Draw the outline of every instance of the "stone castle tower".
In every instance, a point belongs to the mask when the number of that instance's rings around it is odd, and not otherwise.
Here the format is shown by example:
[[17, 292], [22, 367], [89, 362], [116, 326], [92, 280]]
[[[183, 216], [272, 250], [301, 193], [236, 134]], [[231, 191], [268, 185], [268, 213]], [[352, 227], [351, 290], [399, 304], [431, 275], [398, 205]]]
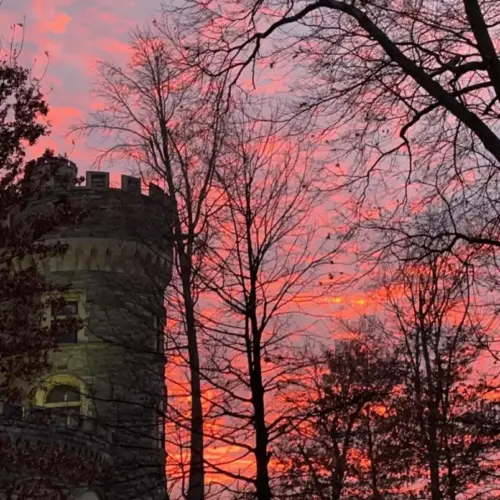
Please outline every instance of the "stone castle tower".
[[[40, 196], [27, 210], [47, 211], [61, 195], [84, 213], [81, 223], [62, 226], [44, 239], [63, 242], [69, 246], [64, 254], [44, 259], [39, 265], [54, 282], [70, 284], [65, 297], [65, 307], [47, 312], [44, 321], [63, 320], [59, 338], [59, 348], [51, 354], [52, 369], [37, 382], [30, 400], [18, 405], [3, 405], [0, 432], [9, 432], [11, 441], [28, 449], [42, 449], [61, 457], [57, 477], [52, 478], [57, 487], [71, 493], [71, 498], [82, 500], [123, 500], [142, 499], [161, 500], [165, 498], [164, 405], [165, 393], [164, 370], [164, 292], [170, 280], [172, 261], [168, 208], [164, 192], [155, 185], [149, 185], [149, 195], [142, 194], [140, 179], [122, 175], [121, 189], [110, 189], [108, 172], [87, 172], [85, 185], [77, 185], [77, 166], [66, 158], [44, 156], [34, 163], [34, 178], [40, 182]], [[64, 472], [67, 465], [82, 470], [81, 475]]]

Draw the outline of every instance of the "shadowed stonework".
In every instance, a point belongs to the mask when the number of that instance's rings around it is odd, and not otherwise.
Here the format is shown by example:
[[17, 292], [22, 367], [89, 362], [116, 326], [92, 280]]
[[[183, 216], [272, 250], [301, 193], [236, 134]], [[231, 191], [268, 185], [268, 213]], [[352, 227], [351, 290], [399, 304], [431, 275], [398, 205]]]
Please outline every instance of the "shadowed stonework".
[[[69, 245], [63, 256], [47, 258], [37, 264], [57, 283], [70, 283], [64, 309], [47, 311], [44, 322], [77, 318], [75, 323], [61, 326], [59, 349], [51, 354], [52, 370], [39, 379], [28, 400], [15, 405], [3, 404], [0, 432], [4, 445], [32, 450], [43, 447], [47, 463], [39, 475], [46, 475], [59, 491], [71, 492], [72, 498], [112, 500], [166, 498], [163, 410], [165, 397], [163, 328], [165, 323], [164, 292], [170, 279], [172, 263], [168, 205], [161, 189], [151, 184], [148, 195], [141, 194], [140, 181], [127, 176], [122, 177], [122, 189], [110, 189], [107, 174], [96, 172], [88, 173], [85, 186], [76, 186], [76, 165], [64, 158], [40, 158], [33, 166], [38, 175], [33, 175], [33, 182], [38, 182], [40, 196], [22, 213], [13, 218], [13, 227], [21, 223], [23, 217], [31, 211], [50, 212], [54, 203], [63, 196], [84, 214], [80, 223], [61, 227], [47, 238]], [[26, 482], [39, 465], [32, 463], [23, 471], [18, 471]], [[28, 256], [16, 266], [29, 266], [34, 261]], [[73, 461], [82, 467], [71, 467], [72, 473], [64, 471]]]

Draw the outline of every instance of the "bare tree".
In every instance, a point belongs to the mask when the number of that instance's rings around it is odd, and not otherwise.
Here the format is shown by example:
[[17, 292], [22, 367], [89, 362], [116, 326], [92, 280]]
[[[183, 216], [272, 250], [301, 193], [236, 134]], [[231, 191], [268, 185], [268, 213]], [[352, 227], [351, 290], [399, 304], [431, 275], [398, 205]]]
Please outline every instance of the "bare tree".
[[460, 498], [496, 498], [500, 487], [495, 469], [499, 443], [498, 411], [494, 396], [498, 390], [498, 382], [491, 376], [488, 364], [492, 361], [480, 337], [487, 335], [478, 317], [471, 314], [469, 295], [471, 278], [452, 255], [428, 258], [422, 267], [404, 266], [394, 282], [393, 275], [387, 285], [385, 320], [367, 318], [370, 336], [357, 329], [352, 331], [354, 339], [337, 345], [326, 358], [326, 364], [315, 364], [318, 383], [304, 412], [304, 424], [284, 440], [281, 455], [284, 471], [281, 494], [284, 498], [310, 496], [314, 498], [425, 498], [453, 500]]
[[[236, 481], [246, 494], [261, 500], [272, 498], [274, 448], [278, 438], [295, 426], [293, 403], [287, 402], [286, 397], [304, 373], [304, 360], [296, 355], [294, 345], [303, 343], [313, 322], [313, 301], [325, 292], [317, 287], [320, 278], [336, 250], [317, 212], [323, 200], [319, 187], [322, 171], [321, 164], [310, 157], [308, 144], [299, 137], [282, 135], [277, 128], [248, 118], [244, 107], [233, 112], [229, 118], [224, 143], [225, 154], [216, 171], [216, 185], [221, 197], [221, 208], [215, 219], [221, 230], [207, 250], [207, 266], [203, 275], [213, 311], [205, 321], [205, 344], [211, 355], [205, 370], [207, 382], [213, 389], [207, 402], [214, 425], [209, 435], [220, 447], [228, 446], [234, 455], [211, 460], [208, 464], [214, 471]], [[243, 463], [250, 461], [247, 471], [238, 466], [238, 459]]]
[[[428, 254], [451, 251], [458, 255], [466, 252], [480, 271], [475, 280], [484, 287], [496, 288], [498, 279], [499, 220], [497, 207], [500, 142], [497, 132], [499, 116], [500, 64], [498, 53], [500, 5], [492, 0], [414, 0], [389, 2], [385, 0], [334, 0], [300, 1], [249, 0], [242, 2], [206, 2], [191, 0], [180, 6], [174, 2], [165, 4], [166, 21], [181, 27], [186, 38], [195, 37], [200, 43], [185, 46], [185, 60], [212, 75], [229, 74], [233, 82], [252, 81], [258, 91], [261, 78], [286, 75], [280, 82], [289, 90], [285, 98], [290, 107], [279, 119], [308, 123], [307, 133], [316, 133], [319, 153], [328, 155], [331, 161], [330, 177], [332, 191], [345, 196], [336, 216], [359, 230], [358, 257], [374, 266], [384, 260], [394, 260], [409, 247], [420, 250], [410, 254], [416, 260]], [[314, 117], [314, 128], [308, 118]]]
[[[496, 2], [467, 0], [436, 2], [432, 0], [392, 2], [373, 0], [359, 2], [328, 0], [296, 2], [248, 1], [233, 10], [231, 2], [210, 7], [196, 0], [191, 0], [178, 10], [165, 6], [166, 10], [181, 13], [177, 19], [186, 30], [198, 30], [203, 24], [210, 27], [205, 38], [198, 32], [199, 37], [206, 42], [203, 49], [186, 47], [192, 62], [201, 65], [210, 73], [236, 71], [235, 78], [256, 62], [274, 67], [284, 64], [288, 56], [312, 77], [295, 89], [300, 95], [300, 108], [314, 108], [322, 116], [321, 127], [340, 132], [338, 143], [344, 152], [354, 148], [358, 165], [349, 177], [350, 184], [371, 181], [384, 171], [383, 160], [397, 157], [399, 175], [410, 184], [421, 187], [430, 167], [434, 173], [443, 162], [446, 169], [439, 169], [438, 185], [432, 185], [435, 200], [445, 193], [444, 182], [454, 177], [465, 191], [469, 186], [464, 177], [471, 166], [478, 174], [483, 169], [494, 171], [500, 157], [500, 142], [494, 131], [498, 118], [497, 109], [500, 63], [494, 48], [500, 11]], [[462, 234], [457, 227], [453, 236], [458, 241], [495, 245], [496, 239], [480, 233]]]
[[167, 304], [170, 321], [177, 319], [178, 330], [167, 332], [168, 348], [173, 358], [177, 357], [186, 362], [189, 369], [189, 391], [190, 403], [189, 416], [175, 414], [175, 405], [167, 408], [167, 415], [183, 421], [182, 426], [190, 432], [189, 459], [189, 477], [186, 496], [189, 500], [203, 500], [205, 492], [204, 465], [204, 439], [199, 336], [197, 322], [199, 267], [212, 231], [211, 220], [218, 201], [211, 196], [214, 173], [224, 129], [223, 110], [224, 83], [206, 81], [200, 73], [182, 65], [176, 55], [177, 47], [162, 36], [154, 26], [133, 33], [131, 59], [126, 69], [102, 62], [99, 67], [100, 78], [96, 91], [96, 96], [104, 101], [104, 107], [92, 115], [87, 123], [75, 127], [74, 131], [89, 134], [99, 134], [112, 141], [109, 147], [105, 144], [97, 161], [99, 165], [104, 160], [133, 162], [145, 178], [153, 179], [163, 186], [167, 194], [169, 212], [164, 224], [172, 220], [173, 243], [176, 274], [173, 279], [173, 291]]
[[[447, 480], [440, 478], [442, 451], [442, 414], [443, 380], [433, 380], [435, 370], [458, 377], [448, 388], [466, 383], [444, 347], [446, 336], [456, 340], [451, 345], [481, 339], [467, 354], [477, 356], [482, 341], [493, 345], [494, 339], [477, 330], [476, 315], [471, 315], [472, 303], [484, 302], [493, 318], [497, 318], [497, 304], [499, 225], [497, 204], [500, 143], [497, 132], [500, 67], [497, 45], [499, 36], [500, 8], [498, 2], [483, 0], [443, 1], [327, 0], [295, 2], [257, 1], [210, 3], [195, 0], [165, 7], [168, 14], [200, 43], [185, 46], [185, 60], [212, 75], [229, 74], [235, 83], [251, 75], [258, 88], [260, 71], [268, 75], [294, 66], [299, 77], [288, 72], [290, 94], [286, 98], [291, 107], [280, 119], [297, 121], [306, 116], [315, 116], [314, 131], [331, 161], [330, 177], [333, 191], [348, 195], [337, 216], [359, 231], [358, 256], [369, 261], [371, 269], [382, 261], [410, 260], [422, 264], [417, 268], [424, 276], [435, 275], [422, 297], [418, 282], [413, 282], [415, 313], [412, 319], [413, 328], [410, 359], [419, 359], [425, 364], [422, 339], [430, 343], [427, 368], [412, 377], [426, 388], [424, 415], [434, 421], [422, 420], [432, 498], [457, 495], [460, 473], [451, 472]], [[463, 320], [449, 324], [440, 315], [445, 303], [461, 302]], [[444, 264], [452, 260], [461, 285], [457, 288]], [[486, 292], [494, 293], [490, 301], [482, 300]], [[458, 434], [464, 424], [451, 425]], [[465, 278], [468, 294], [460, 292]], [[440, 267], [437, 275], [431, 268]]]
[[433, 500], [446, 498], [453, 500], [467, 494], [473, 498], [478, 494], [494, 496], [498, 486], [491, 458], [498, 450], [498, 420], [488, 399], [499, 389], [488, 367], [491, 361], [482, 338], [488, 335], [478, 311], [474, 311], [471, 297], [472, 271], [449, 254], [428, 258], [421, 267], [404, 267], [395, 282], [388, 286], [388, 307], [396, 320], [395, 331], [402, 361], [407, 368], [404, 395], [400, 403], [399, 439], [403, 446], [410, 446], [415, 452], [415, 463], [427, 471], [428, 485], [424, 485]]
[[385, 498], [409, 498], [403, 489], [409, 487], [416, 478], [411, 472], [403, 453], [394, 453], [396, 448], [392, 442], [395, 420], [393, 416], [398, 406], [398, 388], [402, 385], [404, 369], [396, 352], [390, 352], [390, 348], [378, 338], [370, 338], [357, 328], [353, 333], [352, 339], [341, 341], [321, 356], [311, 356], [310, 361], [312, 375], [301, 425], [281, 439], [279, 450], [281, 476], [277, 496], [284, 499], [302, 498], [306, 497], [321, 500], [347, 498], [371, 499], [378, 500]]

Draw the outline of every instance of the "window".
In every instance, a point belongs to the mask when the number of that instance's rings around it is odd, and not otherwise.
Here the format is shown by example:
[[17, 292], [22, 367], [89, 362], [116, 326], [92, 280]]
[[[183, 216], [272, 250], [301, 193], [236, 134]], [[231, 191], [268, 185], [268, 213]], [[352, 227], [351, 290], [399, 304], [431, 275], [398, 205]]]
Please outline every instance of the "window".
[[58, 308], [54, 308], [55, 317], [56, 316], [76, 316], [78, 313], [78, 302], [77, 300], [73, 300], [71, 301], [67, 301], [63, 306]]
[[44, 404], [45, 407], [50, 409], [50, 413], [59, 425], [78, 425], [80, 417], [81, 407], [81, 397], [80, 390], [73, 386], [65, 384], [53, 386], [47, 393]]
[[58, 337], [58, 343], [63, 344], [77, 343], [78, 324], [77, 323], [79, 307], [79, 300], [71, 300], [66, 302], [63, 306], [57, 308], [53, 307], [52, 313], [53, 321], [57, 321]]
[[60, 174], [62, 173], [58, 173], [54, 175], [54, 186], [56, 189], [59, 188], [64, 188], [68, 187], [69, 183], [68, 175]]
[[164, 416], [159, 416], [157, 420], [157, 430], [156, 443], [158, 448], [164, 449], [165, 447], [165, 420]]

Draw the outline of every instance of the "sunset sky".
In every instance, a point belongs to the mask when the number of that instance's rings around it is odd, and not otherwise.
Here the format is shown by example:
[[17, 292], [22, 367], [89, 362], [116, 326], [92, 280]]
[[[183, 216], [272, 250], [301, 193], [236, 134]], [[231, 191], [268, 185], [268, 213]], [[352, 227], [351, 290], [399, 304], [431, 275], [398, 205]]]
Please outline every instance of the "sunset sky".
[[[82, 139], [77, 139], [75, 146], [65, 135], [69, 126], [85, 116], [92, 108], [92, 83], [95, 78], [95, 63], [99, 60], [121, 62], [127, 59], [127, 44], [130, 30], [153, 18], [159, 6], [159, 0], [3, 0], [0, 10], [0, 16], [4, 48], [9, 42], [10, 26], [16, 23], [24, 23], [24, 46], [20, 63], [27, 65], [35, 63], [34, 76], [40, 77], [47, 68], [42, 82], [50, 107], [50, 117], [53, 127], [51, 137], [40, 144], [36, 152], [48, 146], [60, 153], [67, 153], [79, 166], [80, 170], [87, 170], [92, 161], [92, 153]], [[16, 26], [15, 40], [20, 43], [22, 37], [21, 28]], [[47, 66], [46, 50], [50, 54]]]
[[[49, 108], [50, 134], [28, 151], [27, 160], [38, 157], [47, 147], [77, 163], [80, 176], [99, 167], [110, 172], [111, 188], [119, 188], [121, 173], [141, 176], [142, 187], [154, 181], [166, 191], [147, 200], [163, 209], [162, 230], [168, 229], [173, 247], [173, 278], [163, 296], [168, 321], [162, 336], [161, 316], [154, 317], [158, 365], [168, 387], [167, 405], [155, 403], [154, 426], [166, 432], [167, 477], [175, 496], [184, 485], [189, 455], [205, 466], [206, 482], [216, 497], [221, 488], [255, 488], [264, 500], [283, 476], [278, 457], [295, 448], [308, 468], [316, 458], [319, 470], [357, 479], [348, 487], [357, 495], [371, 480], [375, 499], [377, 469], [387, 492], [399, 495], [403, 486], [434, 482], [433, 498], [449, 498], [440, 490], [457, 488], [453, 468], [459, 471], [464, 490], [469, 488], [477, 452], [495, 464], [497, 449], [490, 441], [485, 401], [499, 399], [496, 340], [499, 311], [497, 300], [500, 217], [496, 206], [500, 189], [499, 161], [500, 79], [490, 47], [476, 55], [460, 19], [453, 19], [454, 1], [365, 3], [353, 14], [348, 12], [354, 3], [264, 2], [241, 18], [241, 0], [201, 2], [192, 18], [181, 9], [159, 23], [161, 2], [184, 6], [185, 0], [0, 0], [0, 49], [4, 55], [12, 52], [40, 83]], [[367, 341], [354, 354], [320, 364], [325, 349], [357, 337]], [[119, 290], [125, 304], [136, 295], [147, 306], [158, 301], [140, 275], [132, 288]], [[213, 91], [221, 60], [228, 66], [222, 75], [238, 75], [225, 102]], [[120, 409], [131, 401], [101, 395], [92, 389], [82, 395], [117, 406], [115, 432], [124, 429]], [[123, 67], [132, 60], [127, 72], [101, 70], [101, 94], [95, 96], [99, 61]], [[151, 24], [153, 36], [138, 39], [134, 55], [130, 46], [133, 30]], [[132, 257], [115, 268], [91, 268], [98, 274], [129, 272]], [[69, 134], [71, 127], [86, 121], [91, 139]], [[89, 185], [79, 193], [95, 211], [93, 187]], [[98, 137], [106, 144], [103, 164], [96, 165]], [[445, 3], [449, 6], [441, 18], [426, 17]], [[138, 194], [124, 193], [134, 210]], [[209, 60], [212, 80], [199, 68]], [[180, 66], [194, 54], [199, 65]], [[84, 326], [92, 325], [94, 312], [87, 313]], [[306, 4], [304, 18], [292, 14]], [[109, 208], [119, 221], [122, 208]], [[31, 189], [39, 177], [27, 174]], [[129, 354], [127, 339], [117, 345]], [[13, 219], [7, 211], [9, 239]], [[315, 417], [327, 417], [314, 428]], [[371, 23], [371, 10], [381, 16]], [[103, 197], [118, 194], [105, 188]], [[140, 374], [149, 368], [141, 359]], [[160, 387], [148, 387], [150, 397]], [[305, 394], [319, 400], [313, 406]]]
[[[129, 53], [128, 46], [131, 30], [154, 19], [160, 8], [160, 0], [4, 0], [0, 8], [4, 49], [9, 47], [11, 26], [15, 27], [14, 40], [19, 48], [24, 38], [20, 60], [21, 64], [33, 66], [33, 75], [39, 78], [43, 76], [42, 86], [50, 108], [49, 119], [52, 125], [52, 133], [29, 152], [29, 156], [39, 156], [47, 146], [61, 154], [66, 153], [78, 166], [81, 175], [91, 168], [96, 155], [85, 138], [67, 136], [69, 127], [88, 116], [97, 103], [92, 94], [93, 84], [96, 80], [96, 63], [101, 60], [121, 64], [127, 63]], [[349, 318], [364, 313], [370, 306], [363, 295], [356, 294], [347, 300], [345, 296], [326, 296], [322, 302], [320, 315], [329, 316], [332, 306], [338, 315], [341, 308]], [[279, 90], [281, 77], [274, 68], [275, 75], [260, 73], [257, 91], [266, 92]], [[119, 186], [120, 171], [111, 171], [111, 184]]]

